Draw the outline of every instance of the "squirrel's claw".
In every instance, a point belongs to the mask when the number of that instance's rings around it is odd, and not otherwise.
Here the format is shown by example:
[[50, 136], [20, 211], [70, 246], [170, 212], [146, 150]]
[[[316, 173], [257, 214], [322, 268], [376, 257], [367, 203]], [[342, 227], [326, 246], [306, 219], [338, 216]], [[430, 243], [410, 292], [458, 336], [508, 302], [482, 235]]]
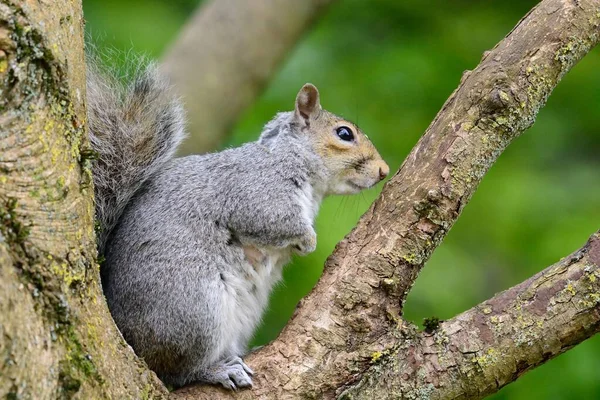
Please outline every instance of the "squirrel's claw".
[[227, 359], [224, 364], [225, 366], [240, 365], [244, 370], [244, 371], [250, 375], [254, 375], [254, 371], [245, 363], [241, 357], [237, 356], [234, 356]]

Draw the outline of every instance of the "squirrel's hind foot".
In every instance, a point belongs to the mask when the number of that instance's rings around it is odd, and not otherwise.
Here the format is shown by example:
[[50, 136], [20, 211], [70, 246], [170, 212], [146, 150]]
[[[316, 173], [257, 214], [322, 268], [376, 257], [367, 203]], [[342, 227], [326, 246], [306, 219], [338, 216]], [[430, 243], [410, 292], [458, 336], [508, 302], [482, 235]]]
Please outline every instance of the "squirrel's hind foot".
[[251, 376], [254, 373], [251, 368], [246, 365], [241, 358], [237, 356], [233, 356], [214, 366], [206, 370], [202, 375], [202, 381], [213, 384], [219, 384], [227, 389], [236, 390], [239, 388], [247, 388], [252, 387], [252, 381]]

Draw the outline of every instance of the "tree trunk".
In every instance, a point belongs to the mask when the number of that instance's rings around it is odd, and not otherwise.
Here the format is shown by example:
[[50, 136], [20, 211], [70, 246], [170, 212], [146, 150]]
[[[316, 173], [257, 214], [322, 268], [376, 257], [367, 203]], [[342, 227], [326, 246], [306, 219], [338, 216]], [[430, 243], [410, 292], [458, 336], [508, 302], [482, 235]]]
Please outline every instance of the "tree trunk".
[[[176, 399], [261, 398], [482, 398], [600, 330], [600, 233], [596, 233], [582, 249], [521, 284], [446, 322], [429, 321], [427, 332], [421, 332], [401, 318], [403, 301], [422, 267], [458, 217], [484, 175], [506, 146], [529, 126], [562, 76], [600, 40], [600, 0], [545, 0], [532, 10], [462, 81], [402, 166], [352, 233], [340, 243], [327, 262], [323, 276], [277, 340], [246, 358], [255, 371], [254, 388], [233, 394], [214, 387], [191, 386], [171, 394]], [[0, 349], [0, 393], [8, 398], [166, 398], [166, 390], [125, 344], [112, 321], [101, 293], [94, 241], [90, 158], [85, 131], [85, 96], [81, 4], [77, 1], [0, 0], [0, 76], [2, 80], [0, 148]]]
[[165, 397], [166, 391], [154, 375], [146, 369], [122, 339], [111, 318], [101, 292], [95, 246], [90, 162], [85, 129], [85, 67], [83, 49], [83, 21], [80, 1], [55, 0], [51, 2], [1, 0], [0, 5], [0, 74], [2, 93], [0, 100], [0, 297], [0, 396], [11, 399], [91, 398], [132, 398]]

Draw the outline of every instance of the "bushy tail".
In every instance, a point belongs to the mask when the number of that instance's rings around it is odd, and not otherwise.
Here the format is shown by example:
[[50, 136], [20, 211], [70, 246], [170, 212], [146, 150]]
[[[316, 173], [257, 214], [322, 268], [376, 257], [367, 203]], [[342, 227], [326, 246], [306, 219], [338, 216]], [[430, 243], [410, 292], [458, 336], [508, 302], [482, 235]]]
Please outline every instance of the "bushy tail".
[[124, 84], [117, 78], [90, 63], [87, 76], [87, 101], [88, 123], [91, 145], [98, 157], [93, 166], [93, 177], [95, 186], [96, 218], [100, 225], [98, 236], [98, 248], [102, 255], [109, 233], [115, 227], [127, 204], [144, 183], [160, 170], [168, 161], [172, 159], [179, 144], [185, 136], [183, 110], [178, 100], [171, 92], [168, 82], [160, 74], [155, 65], [149, 65], [135, 73], [130, 83]]

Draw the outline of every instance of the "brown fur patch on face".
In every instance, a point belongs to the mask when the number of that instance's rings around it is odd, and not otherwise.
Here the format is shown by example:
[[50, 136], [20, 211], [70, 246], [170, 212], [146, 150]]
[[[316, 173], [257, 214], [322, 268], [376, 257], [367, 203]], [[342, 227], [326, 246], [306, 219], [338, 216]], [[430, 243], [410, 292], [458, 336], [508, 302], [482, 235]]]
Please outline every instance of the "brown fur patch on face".
[[[315, 141], [316, 141], [315, 149], [318, 154], [325, 159], [330, 160], [329, 165], [336, 176], [359, 174], [360, 175], [370, 173], [369, 171], [374, 168], [371, 164], [380, 158], [378, 153], [366, 135], [352, 122], [324, 110], [319, 115], [319, 119], [314, 119], [310, 129], [312, 134], [316, 135]], [[346, 127], [352, 131], [354, 137], [354, 141], [343, 141], [336, 135], [336, 130], [342, 126]]]

